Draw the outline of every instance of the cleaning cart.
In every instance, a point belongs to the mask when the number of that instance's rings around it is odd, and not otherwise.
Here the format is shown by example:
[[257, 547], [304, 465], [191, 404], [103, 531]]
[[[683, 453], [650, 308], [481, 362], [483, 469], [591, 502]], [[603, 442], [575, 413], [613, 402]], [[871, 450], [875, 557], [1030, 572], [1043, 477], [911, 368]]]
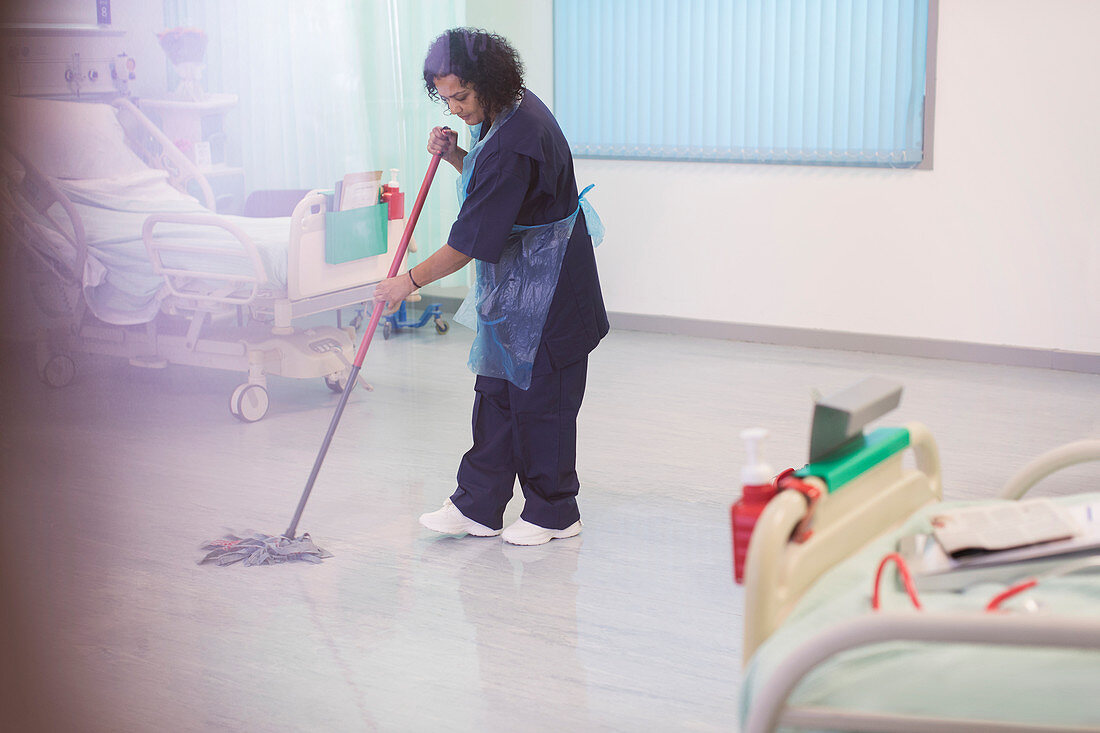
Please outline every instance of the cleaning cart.
[[389, 339], [397, 329], [414, 329], [424, 327], [431, 319], [438, 334], [444, 334], [448, 331], [449, 325], [443, 318], [441, 304], [433, 304], [427, 307], [418, 319], [408, 317], [407, 304], [411, 301], [415, 302], [421, 298], [416, 294], [402, 302], [397, 312], [387, 316], [383, 316], [383, 339]]
[[[432, 321], [437, 333], [442, 335], [448, 332], [449, 324], [443, 319], [442, 304], [433, 304], [427, 307], [419, 317], [410, 317], [406, 304], [421, 301], [421, 296], [415, 293], [401, 303], [397, 311], [390, 315], [382, 315], [381, 320], [383, 338], [388, 340], [398, 329], [411, 329], [420, 328]], [[374, 307], [372, 302], [365, 304], [350, 323], [357, 331], [365, 320], [369, 319], [373, 312], [367, 309]]]

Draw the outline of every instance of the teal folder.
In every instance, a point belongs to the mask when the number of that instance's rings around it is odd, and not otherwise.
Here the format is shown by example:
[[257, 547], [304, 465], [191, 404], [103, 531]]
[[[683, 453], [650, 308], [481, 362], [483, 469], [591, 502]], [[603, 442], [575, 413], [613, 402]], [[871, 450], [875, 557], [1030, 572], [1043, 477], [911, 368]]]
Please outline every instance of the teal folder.
[[384, 203], [345, 211], [325, 212], [325, 261], [329, 264], [339, 264], [383, 254], [387, 251], [388, 233], [388, 205]]

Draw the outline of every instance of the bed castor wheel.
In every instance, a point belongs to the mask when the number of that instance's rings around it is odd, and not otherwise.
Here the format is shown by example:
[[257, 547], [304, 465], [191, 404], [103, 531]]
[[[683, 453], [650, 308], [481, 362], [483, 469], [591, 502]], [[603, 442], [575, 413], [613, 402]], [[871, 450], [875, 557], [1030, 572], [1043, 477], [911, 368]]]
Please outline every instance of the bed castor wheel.
[[388, 340], [391, 336], [393, 331], [393, 325], [388, 321], [383, 322], [383, 336], [384, 340]]
[[39, 368], [39, 377], [46, 385], [56, 388], [61, 388], [70, 384], [75, 375], [75, 363], [69, 356], [62, 354], [55, 354], [47, 359]]
[[436, 317], [434, 321], [435, 328], [438, 334], [446, 334], [449, 328], [449, 324], [441, 318]]
[[269, 397], [265, 388], [258, 384], [245, 383], [237, 387], [233, 392], [230, 398], [230, 410], [233, 415], [244, 422], [256, 422], [265, 416], [269, 406]]
[[332, 391], [336, 393], [343, 393], [347, 385], [347, 379], [349, 374], [348, 370], [346, 370], [335, 376], [330, 375], [324, 377], [325, 385]]

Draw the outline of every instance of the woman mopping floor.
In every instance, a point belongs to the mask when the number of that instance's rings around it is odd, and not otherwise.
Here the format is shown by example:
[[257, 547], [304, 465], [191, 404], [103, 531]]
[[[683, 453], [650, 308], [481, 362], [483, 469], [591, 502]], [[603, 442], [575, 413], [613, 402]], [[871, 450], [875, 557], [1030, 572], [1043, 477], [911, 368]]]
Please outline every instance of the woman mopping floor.
[[[454, 319], [476, 330], [468, 366], [477, 374], [473, 410], [473, 446], [460, 461], [456, 489], [439, 510], [420, 516], [420, 523], [440, 534], [497, 536], [515, 545], [536, 545], [580, 534], [581, 522], [576, 499], [580, 486], [576, 470], [576, 422], [585, 389], [588, 356], [609, 329], [593, 252], [602, 235], [598, 217], [578, 192], [569, 146], [551, 112], [523, 83], [523, 67], [514, 49], [500, 36], [462, 27], [445, 32], [430, 45], [423, 71], [427, 91], [470, 127], [472, 143], [469, 153], [457, 146], [457, 133], [437, 126], [429, 136], [428, 151], [448, 161], [459, 173], [460, 210], [445, 246], [403, 275], [380, 282], [374, 296], [392, 313], [412, 291], [452, 273], [476, 259], [476, 284]], [[503, 515], [518, 475], [525, 500], [520, 519], [503, 530]]]

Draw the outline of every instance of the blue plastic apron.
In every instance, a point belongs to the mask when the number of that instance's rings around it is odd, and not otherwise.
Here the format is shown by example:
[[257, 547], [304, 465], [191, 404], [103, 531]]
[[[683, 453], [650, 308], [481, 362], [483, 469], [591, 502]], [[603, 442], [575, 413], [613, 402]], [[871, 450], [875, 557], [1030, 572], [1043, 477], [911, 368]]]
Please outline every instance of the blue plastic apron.
[[[479, 375], [505, 379], [525, 391], [530, 386], [534, 361], [560, 272], [567, 245], [579, 211], [584, 210], [589, 233], [596, 247], [602, 239], [603, 228], [598, 216], [584, 197], [591, 185], [581, 193], [578, 207], [569, 217], [548, 224], [529, 226], [514, 225], [499, 262], [495, 264], [477, 260], [475, 284], [455, 315], [454, 320], [476, 331], [468, 363], [471, 370]], [[460, 202], [464, 202], [468, 184], [478, 157], [485, 144], [514, 114], [518, 103], [497, 117], [484, 140], [476, 142], [464, 158], [462, 174], [458, 182]], [[471, 127], [472, 138], [476, 141], [481, 126]]]

